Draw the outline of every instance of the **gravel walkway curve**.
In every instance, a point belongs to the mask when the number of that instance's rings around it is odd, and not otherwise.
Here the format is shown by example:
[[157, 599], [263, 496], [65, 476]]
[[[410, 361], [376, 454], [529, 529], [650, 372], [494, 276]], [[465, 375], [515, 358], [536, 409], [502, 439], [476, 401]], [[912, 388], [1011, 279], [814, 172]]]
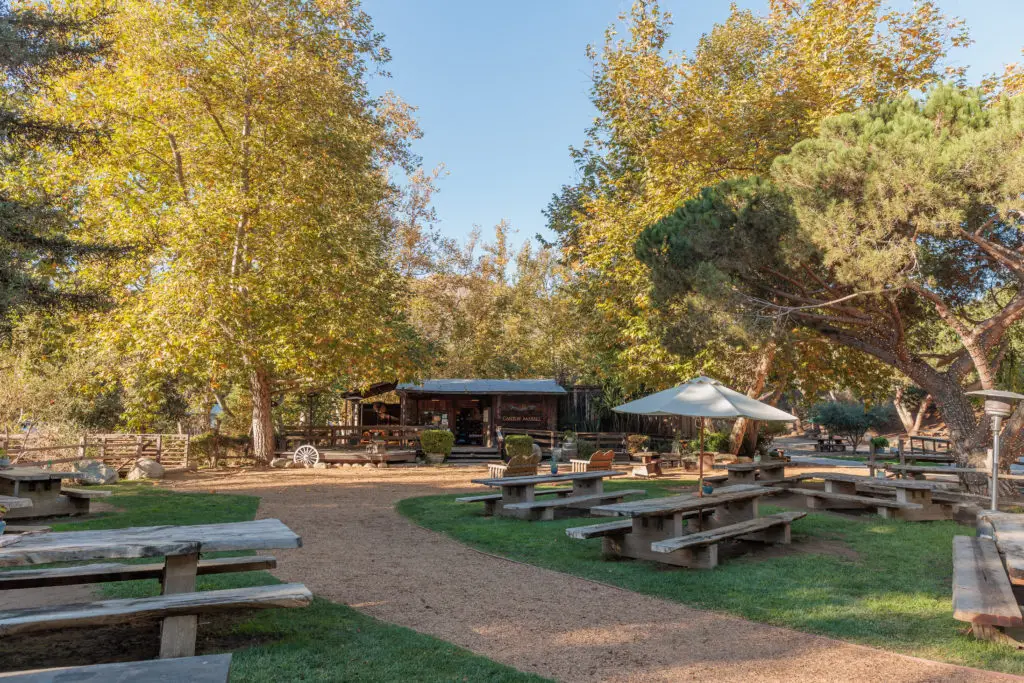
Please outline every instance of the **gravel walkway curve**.
[[518, 669], [570, 683], [604, 681], [891, 681], [895, 682], [1023, 680], [1016, 677], [932, 662], [710, 612], [478, 553], [450, 539], [412, 524], [392, 509], [395, 502], [403, 498], [472, 489], [468, 479], [481, 476], [482, 468], [381, 470], [344, 468], [324, 470], [281, 470], [268, 473], [202, 474], [166, 483], [173, 488], [254, 494], [262, 498], [258, 516], [280, 518], [303, 537], [303, 549], [278, 553], [279, 566], [275, 574], [285, 581], [301, 581], [321, 597], [350, 605], [374, 617], [438, 637]]

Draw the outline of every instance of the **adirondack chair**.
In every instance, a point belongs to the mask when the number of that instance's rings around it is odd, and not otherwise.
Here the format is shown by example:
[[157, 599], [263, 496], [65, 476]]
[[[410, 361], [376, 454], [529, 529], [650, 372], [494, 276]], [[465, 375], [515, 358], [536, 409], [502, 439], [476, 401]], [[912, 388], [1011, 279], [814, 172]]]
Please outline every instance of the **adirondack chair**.
[[585, 472], [611, 469], [614, 456], [614, 450], [608, 450], [606, 451], [597, 451], [591, 456], [589, 460], [574, 459], [570, 461], [572, 472]]
[[539, 453], [535, 453], [530, 456], [517, 456], [512, 458], [508, 463], [500, 462], [488, 463], [488, 476], [491, 478], [498, 478], [520, 476], [532, 476], [537, 474], [541, 457]]

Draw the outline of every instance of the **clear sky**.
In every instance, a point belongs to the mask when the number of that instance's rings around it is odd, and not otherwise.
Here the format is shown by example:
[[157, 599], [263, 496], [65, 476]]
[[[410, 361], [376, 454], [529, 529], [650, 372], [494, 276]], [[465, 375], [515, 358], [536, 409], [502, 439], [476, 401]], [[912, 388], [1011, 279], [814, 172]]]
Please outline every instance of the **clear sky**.
[[[587, 43], [602, 44], [604, 29], [631, 5], [631, 0], [364, 0], [364, 7], [386, 38], [393, 60], [388, 68], [393, 77], [383, 84], [415, 107], [425, 136], [413, 147], [428, 168], [444, 163], [447, 173], [434, 200], [443, 233], [461, 238], [476, 224], [488, 229], [504, 217], [518, 230], [517, 241], [545, 232], [543, 211], [553, 193], [575, 177], [567, 147], [580, 142], [595, 113], [588, 100], [590, 65], [584, 54]], [[1016, 61], [1024, 44], [1024, 0], [938, 0], [944, 12], [967, 19], [975, 44], [951, 56], [955, 63], [971, 65], [970, 78], [1001, 70], [1004, 63]], [[700, 36], [728, 15], [728, 0], [663, 0], [662, 5], [675, 19], [669, 46], [673, 50], [691, 50]], [[738, 5], [763, 11], [768, 0], [739, 0]], [[912, 0], [895, 0], [895, 6], [909, 6]]]

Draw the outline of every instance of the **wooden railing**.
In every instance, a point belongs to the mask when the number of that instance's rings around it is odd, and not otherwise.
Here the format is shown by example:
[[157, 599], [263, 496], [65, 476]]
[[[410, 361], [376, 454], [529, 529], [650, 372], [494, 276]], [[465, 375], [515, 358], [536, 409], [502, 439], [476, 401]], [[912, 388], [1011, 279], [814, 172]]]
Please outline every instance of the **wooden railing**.
[[408, 448], [419, 448], [419, 435], [426, 427], [402, 426], [338, 426], [334, 425], [310, 427], [300, 426], [284, 426], [279, 437], [285, 450], [294, 445], [308, 443], [322, 448], [356, 447], [375, 441], [385, 441], [388, 445]]
[[85, 434], [75, 444], [51, 445], [26, 445], [26, 438], [22, 435], [0, 435], [0, 445], [15, 464], [51, 464], [66, 463], [86, 459], [95, 459], [122, 471], [129, 468], [140, 457], [150, 457], [170, 468], [186, 468], [190, 466], [190, 436], [186, 434], [135, 434], [114, 433], [110, 434]]
[[908, 436], [908, 451], [912, 453], [926, 453], [949, 454], [951, 449], [951, 442], [947, 439], [938, 437], [916, 436]]

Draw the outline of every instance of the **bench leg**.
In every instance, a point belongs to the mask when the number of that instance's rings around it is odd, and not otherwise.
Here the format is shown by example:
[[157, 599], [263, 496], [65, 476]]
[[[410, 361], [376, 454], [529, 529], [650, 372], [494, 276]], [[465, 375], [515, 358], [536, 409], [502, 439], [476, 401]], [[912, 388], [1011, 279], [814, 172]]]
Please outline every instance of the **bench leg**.
[[[162, 622], [161, 633], [160, 658], [194, 657], [197, 632], [197, 615], [166, 617]], [[162, 580], [164, 594], [171, 594], [195, 591], [199, 553], [167, 556]]]
[[754, 541], [772, 544], [791, 544], [791, 533], [790, 524], [785, 524], [766, 529], [750, 535], [740, 537], [741, 540], [748, 541]]
[[497, 501], [493, 500], [484, 501], [484, 516], [492, 516], [495, 514], [495, 510]]
[[554, 514], [555, 508], [548, 508], [529, 510], [529, 521], [554, 521]]
[[675, 564], [691, 568], [704, 569], [710, 569], [718, 566], [718, 544], [713, 544], [708, 546], [698, 548], [679, 550], [670, 554], [678, 559]]

